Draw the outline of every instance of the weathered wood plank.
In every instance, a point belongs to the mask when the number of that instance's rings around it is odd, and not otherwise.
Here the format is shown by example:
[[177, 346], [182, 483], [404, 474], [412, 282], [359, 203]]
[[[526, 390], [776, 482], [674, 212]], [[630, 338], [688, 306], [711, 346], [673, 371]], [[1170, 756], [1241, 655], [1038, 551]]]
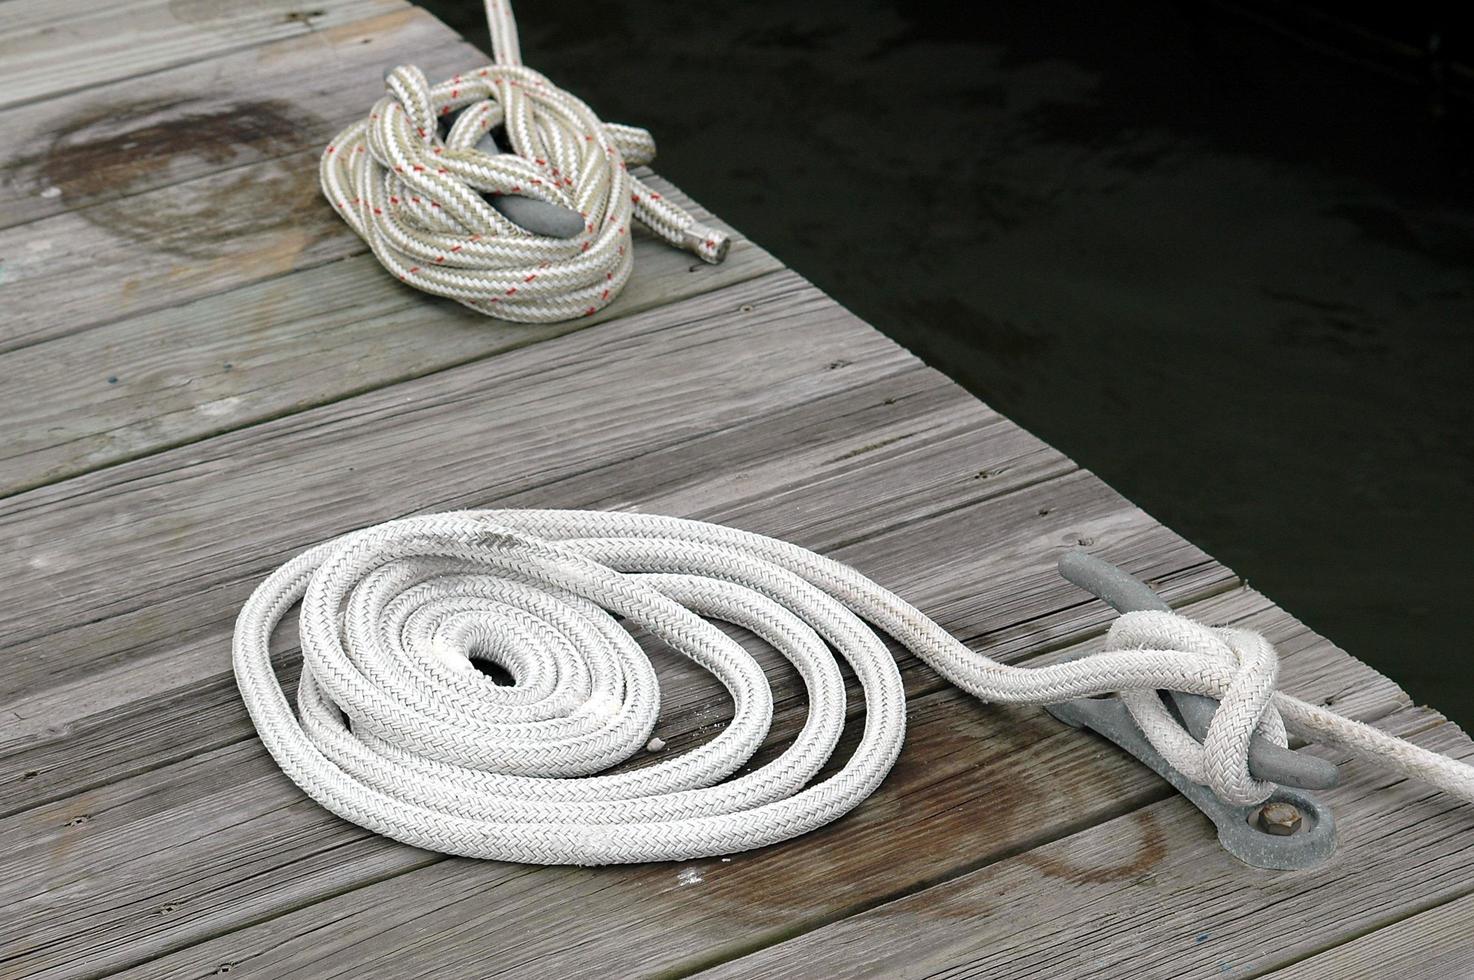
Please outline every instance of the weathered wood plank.
[[[687, 969], [718, 952], [752, 947], [1001, 856], [1164, 798], [1170, 790], [1123, 756], [1059, 726], [1037, 710], [981, 706], [954, 688], [914, 690], [907, 747], [893, 775], [875, 797], [840, 823], [797, 841], [724, 860], [614, 869], [529, 869], [447, 859], [147, 964], [141, 974], [186, 977], [225, 963], [254, 975], [311, 975], [329, 968], [357, 975], [415, 975], [430, 968], [448, 974], [596, 976], [646, 974]], [[1205, 618], [1249, 623], [1287, 639], [1286, 682], [1315, 697], [1347, 683], [1322, 669], [1328, 645], [1317, 637], [1299, 649], [1306, 631], [1252, 592], [1240, 591], [1189, 607]], [[1363, 668], [1359, 680], [1380, 692], [1362, 704], [1386, 704], [1390, 684]], [[780, 709], [779, 737], [789, 737], [801, 721], [802, 704]]]
[[[0, 310], [0, 370], [25, 373], [27, 358], [10, 359], [13, 351], [65, 337], [69, 342], [45, 347], [30, 357], [78, 358], [87, 345], [131, 334], [130, 318], [152, 313], [167, 323], [176, 316], [167, 312], [190, 302], [191, 323], [210, 322], [216, 305], [230, 309], [237, 318], [252, 311], [243, 304], [267, 301], [299, 284], [289, 279], [272, 290], [236, 295], [239, 287], [367, 254], [367, 247], [319, 196], [314, 169], [317, 149], [225, 171], [146, 192], [117, 203], [87, 208], [0, 231], [0, 267], [8, 301]], [[637, 227], [635, 237], [638, 272], [632, 301], [621, 300], [599, 315], [565, 326], [563, 333], [654, 304], [662, 282], [671, 287], [669, 301], [781, 267], [733, 232], [740, 252], [733, 267], [710, 273], [687, 254], [672, 249]], [[642, 170], [646, 183], [714, 226], [727, 227], [663, 178]], [[516, 338], [539, 339], [558, 332], [461, 317]], [[366, 259], [339, 268], [365, 281], [388, 276]], [[113, 346], [118, 374], [103, 374], [122, 382], [128, 371], [128, 349]], [[407, 291], [385, 281], [377, 294], [394, 297], [396, 310], [406, 303]], [[152, 346], [159, 355], [170, 352], [170, 336], [155, 330]], [[175, 323], [174, 344], [194, 335], [188, 325]], [[246, 362], [256, 342], [233, 338]], [[95, 338], [85, 330], [108, 323], [112, 330]], [[254, 195], [277, 202], [268, 207], [246, 200]], [[77, 405], [72, 412], [91, 416], [89, 405]]]
[[409, 289], [386, 274], [371, 255], [363, 255], [0, 354], [0, 370], [9, 381], [0, 392], [0, 408], [16, 428], [0, 452], [0, 493], [9, 493], [522, 346], [740, 282], [779, 268], [775, 260], [746, 241], [735, 242], [725, 262], [711, 267], [648, 237], [635, 241], [637, 273], [618, 299], [595, 315], [566, 323], [532, 326], [505, 323]]
[[261, 0], [249, 4], [224, 0], [131, 0], [125, 3], [100, 4], [86, 0], [8, 0], [0, 12], [5, 28], [0, 34], [0, 108], [80, 90], [106, 91], [103, 86], [132, 76], [207, 59], [274, 40], [308, 34], [405, 8], [404, 0]]
[[1474, 894], [1459, 898], [1380, 928], [1285, 968], [1266, 975], [1267, 980], [1342, 980], [1353, 977], [1396, 977], [1400, 980], [1447, 980], [1474, 976]]
[[[155, 263], [200, 251], [220, 260], [230, 242], [277, 231], [275, 220], [297, 221], [295, 203], [316, 195], [316, 154], [341, 128], [361, 116], [383, 91], [382, 74], [386, 61], [415, 64], [437, 79], [486, 58], [437, 20], [416, 7], [388, 4], [389, 12], [326, 29], [310, 31], [228, 55], [122, 81], [0, 111], [0, 213], [0, 254], [6, 261], [8, 287], [17, 284], [27, 262], [66, 263], [66, 256], [32, 257], [17, 249], [64, 235], [80, 237], [73, 250], [95, 254], [100, 264], [114, 265], [110, 249], [156, 247]], [[225, 191], [209, 197], [196, 193], [152, 194], [168, 187], [228, 171], [249, 172], [255, 166], [266, 175], [248, 180], [238, 175]], [[86, 211], [73, 223], [51, 223], [28, 233], [17, 226], [79, 210]], [[1, 339], [10, 340], [16, 312], [0, 310]]]
[[[7, 543], [0, 564], [19, 590], [0, 610], [0, 642], [9, 648], [132, 612], [154, 610], [153, 632], [185, 637], [200, 623], [201, 597], [223, 584], [261, 576], [274, 564], [323, 537], [414, 510], [439, 508], [548, 483], [918, 367], [915, 359], [795, 276], [784, 273], [527, 348], [253, 429], [0, 503], [0, 533]], [[69, 679], [148, 651], [93, 634], [86, 646], [61, 654], [68, 641], [29, 646], [0, 683], [0, 697]], [[840, 368], [830, 359], [839, 347], [851, 358]]]
[[[1136, 977], [1252, 976], [1400, 917], [1399, 911], [1463, 894], [1474, 867], [1474, 824], [1469, 806], [1369, 765], [1346, 763], [1343, 785], [1323, 796], [1337, 811], [1342, 840], [1337, 856], [1322, 868], [1293, 873], [1264, 872], [1241, 865], [1223, 852], [1189, 803], [1175, 797], [713, 969], [707, 976], [813, 976], [865, 971], [881, 975]], [[1428, 709], [1406, 709], [1378, 724], [1436, 751], [1468, 759], [1474, 745], [1458, 728]]]

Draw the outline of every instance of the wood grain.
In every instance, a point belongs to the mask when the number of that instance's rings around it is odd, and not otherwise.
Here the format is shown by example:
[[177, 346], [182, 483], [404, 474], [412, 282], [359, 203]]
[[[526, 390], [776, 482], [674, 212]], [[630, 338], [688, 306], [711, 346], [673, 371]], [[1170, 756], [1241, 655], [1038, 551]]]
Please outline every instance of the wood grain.
[[1264, 976], [1269, 980], [1342, 980], [1349, 977], [1396, 977], [1400, 980], [1444, 980], [1474, 976], [1474, 895], [1466, 895], [1388, 925]]
[[767, 254], [743, 241], [735, 242], [725, 262], [713, 267], [647, 237], [635, 242], [637, 273], [616, 301], [593, 316], [556, 324], [529, 326], [494, 320], [454, 303], [425, 296], [396, 282], [369, 254], [261, 282], [0, 355], [0, 370], [12, 381], [0, 389], [0, 407], [12, 420], [18, 434], [0, 449], [0, 493], [10, 493], [523, 346], [741, 282], [778, 267]]
[[[258, 577], [294, 552], [331, 535], [412, 511], [450, 507], [456, 500], [526, 489], [742, 423], [746, 420], [916, 368], [917, 361], [795, 276], [786, 273], [574, 334], [333, 405], [145, 461], [0, 502], [0, 532], [8, 546], [0, 560], [20, 590], [0, 611], [0, 636], [6, 648], [134, 612], [160, 614], [173, 636], [186, 635], [198, 621], [199, 598], [223, 583]], [[0, 680], [0, 696], [94, 671], [112, 660], [137, 660], [145, 652], [133, 645], [110, 646], [95, 633], [80, 647], [54, 642], [27, 647], [17, 671]], [[843, 347], [850, 359], [835, 367], [832, 350]]]
[[245, 4], [228, 0], [130, 0], [124, 3], [101, 4], [87, 0], [8, 0], [4, 7], [5, 31], [0, 36], [0, 108], [105, 85], [149, 72], [200, 61], [281, 38], [302, 36], [405, 8], [402, 0], [263, 0]]

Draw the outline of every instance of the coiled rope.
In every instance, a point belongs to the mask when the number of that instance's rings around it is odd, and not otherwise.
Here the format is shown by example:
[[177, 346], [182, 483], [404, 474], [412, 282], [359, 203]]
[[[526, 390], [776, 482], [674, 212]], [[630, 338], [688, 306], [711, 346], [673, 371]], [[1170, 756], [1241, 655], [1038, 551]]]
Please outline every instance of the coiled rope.
[[[899, 641], [949, 681], [985, 701], [1043, 704], [1122, 691], [1147, 737], [1174, 766], [1231, 802], [1258, 802], [1272, 789], [1248, 774], [1247, 747], [1254, 731], [1283, 744], [1287, 728], [1474, 802], [1474, 768], [1274, 690], [1278, 664], [1269, 642], [1244, 630], [1214, 630], [1170, 613], [1136, 611], [1116, 620], [1104, 654], [1035, 669], [1004, 666], [964, 646], [919, 610], [852, 569], [789, 543], [721, 526], [653, 515], [553, 510], [487, 510], [405, 518], [351, 533], [307, 551], [269, 575], [245, 604], [234, 632], [234, 665], [243, 699], [267, 749], [296, 784], [337, 815], [405, 843], [450, 854], [541, 864], [589, 865], [683, 859], [732, 853], [793, 838], [842, 816], [876, 790], [898, 757], [905, 729], [905, 697], [896, 663], [871, 625]], [[732, 724], [703, 746], [632, 771], [598, 774], [645, 747], [660, 713], [658, 683], [651, 663], [615, 616], [639, 626], [716, 676], [735, 702]], [[773, 761], [731, 780], [764, 741], [774, 712], [771, 690], [757, 661], [706, 618], [731, 622], [756, 634], [794, 664], [808, 690], [809, 717], [793, 743]], [[269, 639], [278, 622], [299, 601], [303, 666], [295, 715], [271, 665]], [[864, 691], [865, 719], [860, 743], [839, 772], [813, 783], [841, 736], [847, 698], [834, 653], [849, 664]], [[1203, 745], [1184, 731], [1153, 692], [1162, 688], [1222, 699]], [[499, 662], [516, 680], [504, 687], [473, 668], [471, 657]]]
[[[417, 67], [399, 66], [385, 74], [387, 93], [367, 118], [344, 129], [326, 148], [319, 165], [322, 193], [389, 271], [414, 288], [455, 300], [496, 318], [530, 323], [560, 321], [591, 315], [610, 303], [624, 287], [632, 271], [631, 220], [635, 218], [667, 242], [713, 263], [722, 261], [730, 244], [727, 234], [702, 224], [628, 173], [628, 166], [650, 163], [656, 153], [653, 138], [644, 129], [602, 122], [584, 103], [522, 64], [515, 22], [506, 0], [487, 0], [495, 63], [431, 86]], [[502, 126], [512, 152], [501, 152], [491, 133]]]

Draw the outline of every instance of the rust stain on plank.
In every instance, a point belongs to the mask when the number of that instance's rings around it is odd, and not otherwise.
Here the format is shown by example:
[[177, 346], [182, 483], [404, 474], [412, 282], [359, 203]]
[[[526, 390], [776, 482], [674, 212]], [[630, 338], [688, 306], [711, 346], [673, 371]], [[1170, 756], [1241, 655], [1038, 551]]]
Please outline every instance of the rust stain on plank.
[[1102, 884], [1128, 881], [1142, 877], [1161, 864], [1167, 853], [1167, 842], [1163, 831], [1151, 809], [1142, 809], [1133, 813], [1129, 819], [1139, 829], [1139, 838], [1130, 854], [1123, 860], [1114, 864], [1084, 864], [1037, 849], [1018, 854], [1018, 860], [1051, 878], [1057, 878], [1077, 884]]

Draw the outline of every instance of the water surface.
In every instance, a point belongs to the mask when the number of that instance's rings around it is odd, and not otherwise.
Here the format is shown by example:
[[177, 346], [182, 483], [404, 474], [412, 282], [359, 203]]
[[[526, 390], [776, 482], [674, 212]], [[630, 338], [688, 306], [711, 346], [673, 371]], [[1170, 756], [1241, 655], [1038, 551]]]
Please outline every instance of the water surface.
[[[647, 126], [657, 135], [660, 171], [850, 308], [1217, 557], [1300, 618], [1467, 727], [1474, 719], [1474, 385], [1474, 200], [1467, 106], [1430, 110], [1427, 93], [1228, 13], [1151, 2], [1102, 10], [1072, 4], [968, 5], [967, 17], [947, 20], [946, 5], [822, 0], [714, 5], [669, 0], [573, 1], [519, 9], [525, 59], [611, 119]], [[479, 2], [425, 4], [484, 48]]]

